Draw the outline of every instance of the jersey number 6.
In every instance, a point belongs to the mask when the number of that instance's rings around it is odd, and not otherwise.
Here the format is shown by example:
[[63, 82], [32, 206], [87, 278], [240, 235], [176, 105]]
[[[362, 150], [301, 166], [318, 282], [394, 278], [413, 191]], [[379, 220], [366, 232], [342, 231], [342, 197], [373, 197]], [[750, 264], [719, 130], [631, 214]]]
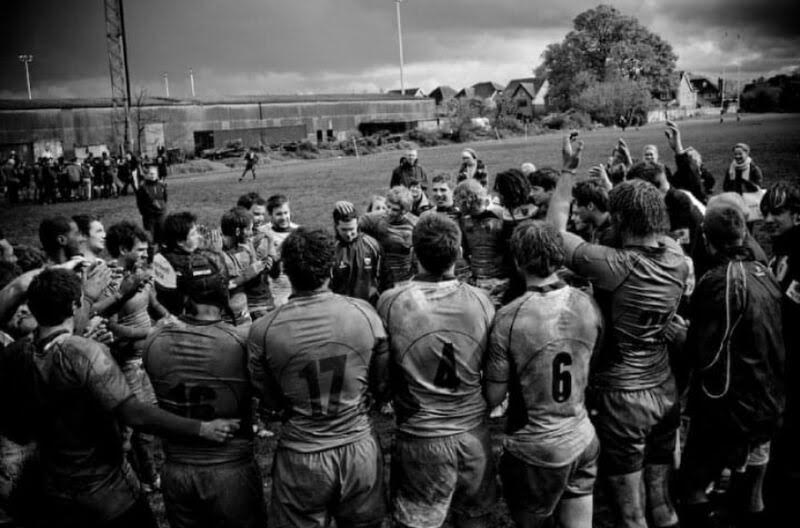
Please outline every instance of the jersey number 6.
[[572, 358], [567, 352], [560, 352], [554, 356], [552, 367], [552, 395], [554, 400], [559, 403], [565, 402], [570, 398], [571, 392], [571, 374], [567, 369], [572, 363]]

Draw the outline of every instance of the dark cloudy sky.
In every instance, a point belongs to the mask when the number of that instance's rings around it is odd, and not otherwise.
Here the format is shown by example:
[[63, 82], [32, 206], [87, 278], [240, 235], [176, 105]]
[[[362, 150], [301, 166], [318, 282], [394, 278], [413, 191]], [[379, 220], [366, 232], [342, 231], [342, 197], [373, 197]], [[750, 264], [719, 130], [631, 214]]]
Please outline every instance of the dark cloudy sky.
[[[187, 68], [194, 68], [198, 95], [380, 91], [400, 87], [395, 2], [390, 0], [126, 0], [125, 9], [132, 89], [146, 89], [152, 95], [164, 95], [162, 72], [168, 73], [172, 97], [189, 95]], [[407, 87], [420, 86], [426, 91], [445, 83], [457, 89], [484, 79], [506, 84], [510, 78], [528, 76], [539, 63], [546, 44], [562, 40], [577, 14], [598, 4], [598, 0], [406, 0], [401, 4]], [[693, 72], [734, 77], [739, 69], [745, 79], [800, 67], [800, 2], [796, 0], [621, 0], [609, 2], [625, 14], [631, 15], [672, 44], [679, 57], [678, 66]], [[34, 97], [109, 96], [110, 88], [104, 33], [103, 0], [0, 0], [0, 98], [25, 95], [24, 69], [16, 57], [21, 53], [34, 54], [31, 72]]]

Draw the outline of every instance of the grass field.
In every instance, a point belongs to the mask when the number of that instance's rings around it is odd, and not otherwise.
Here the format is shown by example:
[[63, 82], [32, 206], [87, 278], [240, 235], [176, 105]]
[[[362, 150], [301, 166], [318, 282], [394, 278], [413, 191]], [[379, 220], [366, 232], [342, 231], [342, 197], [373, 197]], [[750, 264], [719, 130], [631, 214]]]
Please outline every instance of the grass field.
[[[363, 206], [370, 195], [385, 191], [392, 169], [396, 166], [400, 153], [392, 152], [357, 159], [349, 158], [269, 164], [263, 162], [258, 168], [259, 180], [237, 183], [238, 172], [232, 171], [169, 177], [170, 211], [192, 210], [204, 224], [217, 225], [221, 214], [233, 205], [241, 194], [255, 190], [266, 196], [277, 193], [284, 193], [291, 199], [294, 221], [303, 225], [329, 226], [333, 202], [345, 199]], [[738, 142], [750, 143], [753, 160], [762, 168], [768, 182], [784, 179], [797, 179], [800, 174], [800, 115], [769, 115], [765, 116], [744, 116], [742, 121], [719, 124], [717, 120], [684, 121], [680, 123], [685, 146], [693, 146], [701, 152], [707, 167], [717, 179], [718, 187], [729, 164], [732, 145]], [[485, 162], [492, 177], [498, 171], [530, 161], [539, 166], [560, 166], [560, 135], [546, 135], [525, 139], [446, 146], [420, 150], [420, 162], [431, 174], [439, 170], [455, 173], [459, 163], [461, 149], [467, 146], [474, 148]], [[48, 205], [4, 206], [0, 213], [0, 226], [12, 242], [37, 245], [36, 232], [42, 218], [53, 215], [69, 215], [88, 212], [100, 215], [107, 226], [121, 219], [139, 219], [133, 197], [97, 201]], [[606, 160], [611, 148], [620, 136], [626, 139], [635, 157], [639, 157], [644, 144], [655, 143], [668, 165], [675, 166], [661, 126], [656, 124], [622, 132], [613, 128], [581, 133], [586, 145], [582, 165], [584, 169]], [[269, 498], [270, 474], [275, 438], [257, 440], [257, 455], [264, 479], [265, 495]], [[378, 414], [375, 419], [389, 464], [392, 436], [392, 420]], [[502, 501], [493, 513], [490, 526], [512, 526]], [[597, 500], [595, 526], [608, 526], [608, 510]], [[500, 454], [502, 421], [494, 421], [491, 426], [496, 438], [495, 453]], [[166, 527], [160, 495], [150, 497], [162, 525]]]
[[[217, 172], [169, 177], [170, 211], [191, 210], [207, 225], [217, 225], [223, 212], [234, 205], [240, 194], [255, 190], [265, 197], [277, 193], [287, 194], [291, 201], [294, 221], [302, 225], [328, 226], [333, 203], [337, 200], [349, 200], [363, 207], [370, 195], [385, 191], [401, 152], [390, 152], [359, 158], [347, 158], [259, 164], [257, 181], [237, 183], [238, 171]], [[730, 162], [732, 144], [746, 141], [751, 147], [751, 156], [762, 169], [768, 182], [800, 177], [800, 115], [747, 115], [740, 122], [728, 121], [721, 125], [716, 119], [680, 122], [685, 147], [691, 145], [700, 151], [707, 166], [719, 183]], [[499, 171], [531, 161], [539, 167], [549, 165], [560, 167], [560, 134], [533, 137], [438, 147], [420, 150], [420, 162], [430, 174], [437, 171], [456, 172], [460, 162], [460, 151], [467, 146], [474, 148], [485, 162], [491, 177]], [[48, 205], [25, 205], [13, 207], [3, 204], [0, 214], [0, 227], [13, 242], [37, 245], [37, 227], [42, 218], [53, 215], [69, 215], [88, 212], [100, 215], [107, 226], [121, 219], [140, 219], [134, 200], [131, 196], [115, 199]], [[653, 143], [659, 147], [663, 161], [672, 166], [674, 162], [663, 132], [663, 125], [651, 124], [638, 129], [629, 129], [623, 134], [619, 129], [605, 129], [581, 133], [586, 144], [582, 165], [585, 169], [604, 161], [619, 136], [626, 138], [634, 157], [639, 157], [644, 144]]]

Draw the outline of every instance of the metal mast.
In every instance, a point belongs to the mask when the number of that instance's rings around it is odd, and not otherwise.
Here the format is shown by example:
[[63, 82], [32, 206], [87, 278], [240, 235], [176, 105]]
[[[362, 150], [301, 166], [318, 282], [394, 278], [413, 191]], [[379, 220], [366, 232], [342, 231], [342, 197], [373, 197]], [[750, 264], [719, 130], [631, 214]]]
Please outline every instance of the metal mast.
[[[124, 149], [132, 148], [130, 129], [130, 103], [131, 99], [128, 69], [123, 8], [122, 0], [104, 0], [107, 50], [108, 55], [112, 93], [112, 127], [115, 141]], [[120, 138], [124, 140], [120, 145]]]

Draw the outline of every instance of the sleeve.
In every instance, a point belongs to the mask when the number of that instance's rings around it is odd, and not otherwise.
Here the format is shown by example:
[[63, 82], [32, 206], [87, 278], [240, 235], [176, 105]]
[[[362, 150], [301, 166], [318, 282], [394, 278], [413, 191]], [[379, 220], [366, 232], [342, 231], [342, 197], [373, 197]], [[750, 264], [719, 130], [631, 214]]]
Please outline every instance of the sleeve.
[[488, 351], [485, 364], [485, 377], [488, 382], [501, 383], [507, 383], [510, 377], [509, 342], [509, 326], [506, 321], [506, 317], [501, 316], [497, 318], [496, 322], [490, 333], [489, 340]]
[[401, 184], [401, 181], [399, 168], [395, 168], [392, 172], [391, 178], [390, 181], [390, 188]]
[[763, 174], [761, 169], [757, 165], [753, 164], [751, 166], [750, 181], [760, 187], [762, 186], [763, 178]]
[[617, 288], [627, 277], [630, 271], [630, 263], [626, 251], [585, 242], [578, 236], [572, 233], [563, 233], [566, 261], [568, 267], [577, 273], [591, 280], [595, 287], [602, 290], [611, 291]]
[[248, 369], [252, 387], [254, 388], [256, 395], [260, 398], [264, 395], [266, 388], [266, 374], [265, 351], [263, 346], [264, 336], [262, 328], [264, 328], [263, 324], [253, 324], [247, 338], [247, 343]]
[[688, 328], [684, 354], [692, 362], [693, 369], [699, 369], [709, 364], [717, 354], [726, 330], [725, 295], [725, 277], [720, 277], [712, 270], [704, 276], [697, 286], [691, 300], [689, 313], [690, 323]]
[[80, 349], [73, 343], [67, 343], [72, 347], [76, 347], [74, 351], [79, 359], [73, 365], [77, 370], [76, 374], [85, 381], [85, 386], [95, 399], [106, 411], [111, 411], [133, 396], [132, 392], [122, 372], [117, 364], [113, 359], [105, 346], [89, 340], [81, 340]]

